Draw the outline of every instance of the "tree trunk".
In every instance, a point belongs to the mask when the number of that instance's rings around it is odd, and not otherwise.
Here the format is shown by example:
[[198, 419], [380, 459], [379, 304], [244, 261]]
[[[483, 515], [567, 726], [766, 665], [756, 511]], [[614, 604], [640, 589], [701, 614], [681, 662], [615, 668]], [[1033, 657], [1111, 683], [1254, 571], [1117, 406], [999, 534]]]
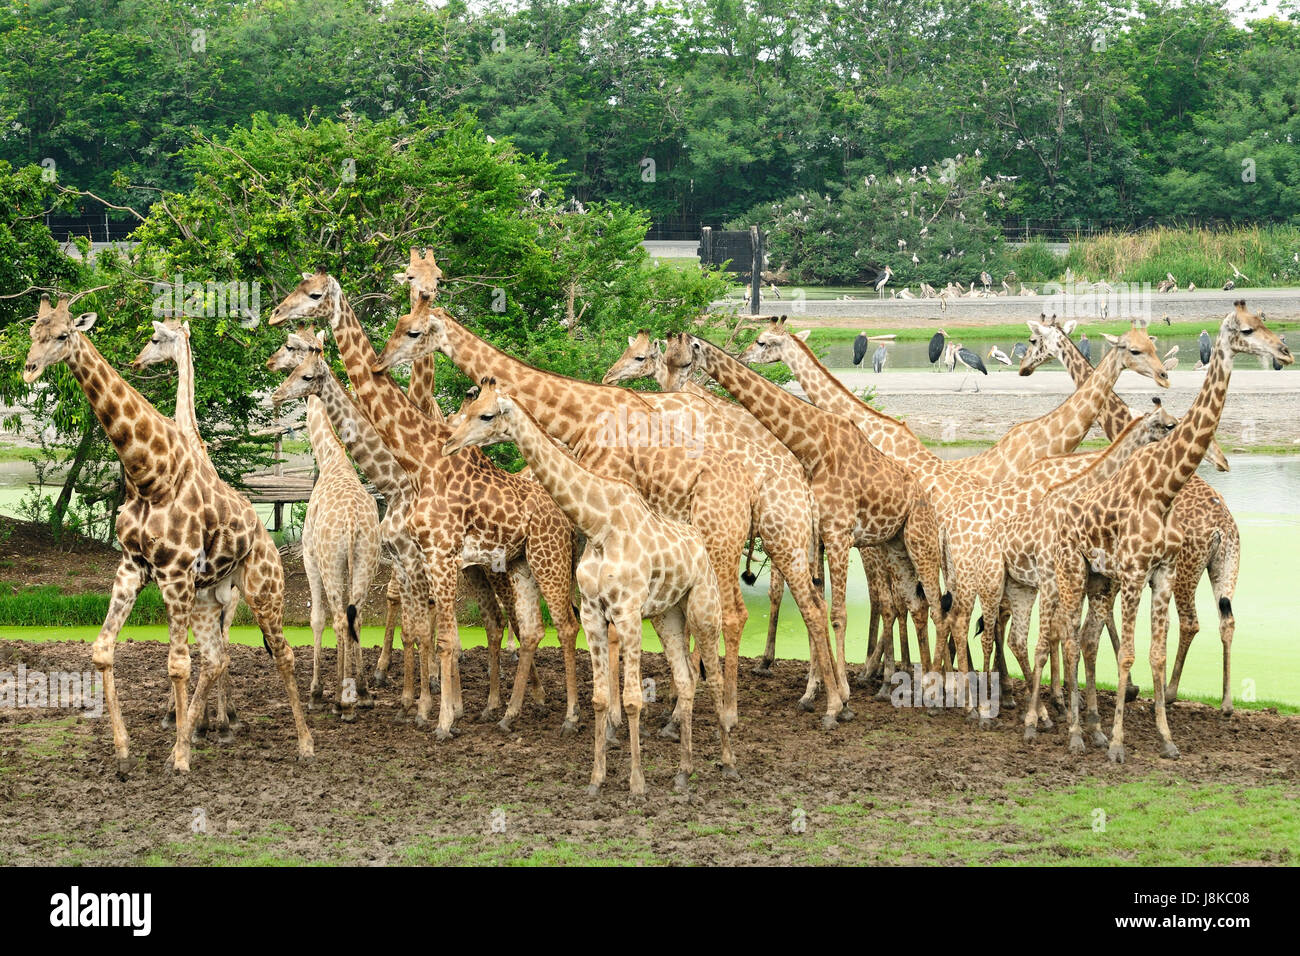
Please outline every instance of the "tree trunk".
[[84, 431], [75, 451], [59, 495], [53, 507], [50, 518], [51, 530], [56, 538], [60, 536], [63, 528], [63, 519], [70, 504], [76, 481], [87, 458], [99, 424], [93, 420]]

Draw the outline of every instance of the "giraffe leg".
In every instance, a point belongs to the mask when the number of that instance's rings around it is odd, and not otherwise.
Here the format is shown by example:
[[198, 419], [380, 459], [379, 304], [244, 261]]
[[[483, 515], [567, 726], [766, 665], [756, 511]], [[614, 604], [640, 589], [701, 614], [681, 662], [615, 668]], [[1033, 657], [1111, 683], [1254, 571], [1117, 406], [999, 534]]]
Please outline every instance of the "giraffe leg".
[[158, 585], [167, 611], [169, 640], [168, 674], [172, 684], [177, 716], [176, 740], [172, 753], [172, 769], [188, 773], [190, 760], [190, 736], [192, 732], [188, 702], [188, 682], [192, 665], [188, 644], [188, 634], [194, 597], [193, 572], [188, 570], [184, 572], [171, 571], [168, 576], [159, 578]]
[[[1005, 585], [1005, 590], [1010, 603], [1010, 613], [1008, 642], [1027, 684], [1032, 681], [1032, 669], [1028, 654], [1028, 634], [1032, 610], [1037, 597], [1036, 589], [1025, 586], [1008, 578]], [[1003, 699], [1010, 705], [1010, 694], [1005, 694]]]
[[1186, 655], [1192, 642], [1199, 630], [1199, 624], [1195, 604], [1195, 592], [1205, 562], [1195, 560], [1196, 556], [1185, 547], [1179, 554], [1176, 562], [1173, 589], [1173, 596], [1177, 611], [1179, 624], [1179, 642], [1172, 673], [1168, 681], [1166, 692], [1166, 703], [1173, 703], [1177, 698], [1177, 692]]
[[1135, 633], [1136, 619], [1144, 581], [1126, 578], [1121, 581], [1120, 591], [1121, 613], [1121, 645], [1119, 653], [1118, 668], [1119, 673], [1115, 707], [1115, 713], [1108, 756], [1110, 762], [1123, 763], [1126, 758], [1124, 743], [1123, 724], [1128, 676], [1135, 659]]
[[852, 542], [847, 532], [830, 532], [824, 539], [827, 563], [831, 580], [831, 623], [840, 660], [835, 658], [834, 649], [828, 648], [829, 653], [822, 671], [822, 678], [829, 694], [833, 683], [846, 703], [836, 717], [841, 720], [851, 719], [853, 715], [847, 704], [848, 696], [845, 692], [847, 684], [847, 671], [841, 671], [845, 651], [847, 623], [847, 580]]
[[[455, 600], [458, 571], [455, 553], [448, 551], [435, 554], [427, 567], [431, 593], [434, 597], [435, 626], [440, 684], [439, 713], [435, 733], [438, 740], [447, 740], [452, 736], [456, 715], [456, 676], [454, 659], [459, 648], [458, 625], [455, 614]], [[432, 697], [429, 686], [433, 667], [433, 641], [423, 641], [421, 645], [421, 690], [416, 721], [417, 727], [427, 727], [432, 710]]]
[[93, 645], [92, 660], [100, 676], [112, 730], [118, 775], [124, 779], [131, 769], [132, 762], [129, 756], [129, 741], [115, 685], [114, 656], [116, 639], [146, 581], [144, 570], [124, 555], [119, 562], [111, 595], [108, 613]]
[[769, 575], [769, 610], [767, 639], [762, 659], [752, 670], [753, 674], [760, 676], [771, 676], [775, 659], [776, 639], [780, 610], [785, 587], [784, 577], [776, 567], [772, 565]]
[[231, 597], [223, 609], [220, 622], [222, 633], [220, 646], [223, 662], [220, 678], [217, 685], [217, 723], [218, 741], [223, 742], [232, 742], [235, 734], [243, 729], [243, 725], [239, 720], [233, 702], [230, 686], [230, 672], [231, 660], [229, 652], [229, 634], [241, 597], [238, 590], [232, 588]]
[[608, 642], [608, 627], [602, 611], [595, 603], [584, 597], [581, 606], [581, 622], [586, 636], [592, 667], [592, 694], [594, 718], [594, 738], [593, 767], [587, 794], [593, 797], [598, 795], [606, 777], [607, 722], [610, 688], [608, 669], [610, 665]]
[[299, 762], [310, 762], [314, 757], [314, 744], [299, 697], [294, 671], [294, 654], [283, 635], [284, 580], [279, 555], [267, 532], [258, 524], [253, 548], [240, 570], [241, 580], [237, 582], [261, 632], [283, 682], [296, 729]]
[[401, 606], [401, 586], [398, 579], [397, 559], [394, 561], [386, 591], [386, 604], [385, 627], [381, 652], [373, 674], [373, 682], [376, 687], [385, 687], [388, 683], [388, 673], [391, 663], [394, 636], [399, 618], [399, 610]]
[[[1101, 729], [1096, 686], [1096, 662], [1104, 616], [1099, 607], [1094, 614], [1095, 602], [1090, 597], [1089, 604], [1089, 617], [1082, 634], [1082, 649], [1086, 675], [1087, 709], [1084, 726], [1084, 732], [1091, 737], [1093, 745], [1100, 748], [1106, 748], [1110, 742]], [[1104, 607], [1109, 611], [1112, 601], [1108, 594]], [[1071, 705], [1077, 707], [1077, 701]]]
[[1155, 723], [1161, 738], [1161, 756], [1170, 759], [1177, 759], [1180, 754], [1172, 739], [1167, 717], [1167, 705], [1163, 686], [1166, 673], [1166, 646], [1168, 631], [1169, 604], [1172, 592], [1172, 568], [1167, 564], [1162, 563], [1157, 565], [1151, 577], [1152, 598], [1151, 603], [1151, 642], [1149, 652], [1149, 660], [1153, 677], [1153, 699], [1155, 703]]
[[221, 617], [224, 606], [208, 598], [203, 600], [196, 600], [191, 611], [191, 621], [196, 643], [200, 649], [201, 663], [199, 678], [190, 704], [187, 722], [191, 728], [190, 742], [200, 742], [205, 728], [200, 727], [199, 718], [206, 714], [208, 695], [215, 684], [219, 684], [225, 664], [221, 646], [222, 638]]
[[533, 672], [536, 651], [545, 630], [539, 606], [540, 594], [536, 581], [528, 564], [522, 560], [517, 560], [509, 566], [510, 581], [514, 592], [514, 616], [520, 628], [520, 655], [511, 696], [507, 709], [498, 726], [504, 731], [509, 731], [512, 722], [521, 712], [529, 675]]
[[401, 590], [401, 625], [400, 634], [403, 658], [403, 687], [395, 716], [398, 721], [407, 721], [416, 717], [415, 677], [417, 670], [416, 652], [431, 641], [430, 591], [423, 556], [410, 538], [403, 538], [401, 559], [403, 572], [399, 579]]
[[313, 659], [312, 678], [309, 694], [308, 709], [312, 711], [321, 708], [324, 704], [322, 669], [322, 638], [328, 617], [321, 579], [315, 560], [310, 555], [308, 550], [304, 547], [303, 562], [309, 584], [310, 596], [310, 621], [313, 634]]
[[687, 637], [681, 610], [675, 607], [651, 620], [659, 636], [671, 668], [676, 694], [677, 706], [674, 713], [674, 721], [677, 725], [680, 744], [679, 768], [673, 782], [674, 791], [685, 792], [689, 789], [689, 778], [693, 769], [692, 736], [692, 719], [695, 676], [686, 651]]
[[1235, 629], [1235, 620], [1232, 604], [1237, 579], [1240, 554], [1240, 547], [1235, 524], [1231, 524], [1222, 544], [1211, 560], [1208, 569], [1219, 615], [1219, 625], [1222, 650], [1222, 668], [1223, 674], [1221, 712], [1226, 718], [1234, 713], [1231, 689], [1231, 647]]
[[[499, 610], [499, 601], [506, 595], [507, 578], [498, 574], [487, 576], [476, 568], [465, 568], [465, 579], [478, 603], [485, 630], [489, 664], [489, 692], [487, 702], [479, 717], [480, 722], [495, 722], [501, 712], [500, 667], [502, 643], [504, 638], [505, 622]], [[513, 594], [508, 599], [514, 601]]]
[[[633, 799], [645, 799], [646, 789], [641, 760], [640, 718], [643, 702], [641, 678], [641, 653], [640, 618], [625, 610], [616, 618], [622, 639], [622, 650], [624, 666], [623, 685], [623, 707], [627, 717], [630, 760], [629, 787]], [[682, 720], [689, 723], [689, 716], [683, 714]]]
[[336, 688], [332, 708], [339, 715], [342, 722], [351, 723], [356, 720], [356, 687], [350, 676], [353, 663], [351, 638], [346, 613], [342, 608], [337, 608], [332, 616], [332, 627], [334, 631], [336, 643]]

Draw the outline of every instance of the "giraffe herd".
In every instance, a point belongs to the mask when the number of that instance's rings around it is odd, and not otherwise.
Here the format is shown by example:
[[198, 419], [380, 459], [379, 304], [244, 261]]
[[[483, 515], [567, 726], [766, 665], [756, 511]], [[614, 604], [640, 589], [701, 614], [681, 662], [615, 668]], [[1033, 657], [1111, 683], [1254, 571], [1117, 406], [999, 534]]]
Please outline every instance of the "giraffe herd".
[[[332, 706], [345, 722], [373, 704], [360, 654], [359, 610], [383, 554], [392, 565], [384, 645], [372, 683], [387, 683], [394, 633], [401, 634], [404, 682], [396, 714], [447, 739], [463, 716], [456, 596], [462, 582], [481, 608], [489, 646], [489, 699], [480, 717], [510, 730], [527, 698], [546, 700], [535, 662], [546, 606], [564, 652], [566, 698], [562, 734], [580, 727], [576, 642], [580, 624], [591, 656], [594, 747], [589, 793], [598, 793], [606, 778], [606, 751], [627, 715], [631, 793], [645, 796], [639, 728], [646, 701], [641, 672], [643, 619], [657, 631], [671, 669], [674, 705], [662, 733], [681, 743], [674, 789], [687, 790], [693, 767], [693, 703], [701, 670], [716, 710], [723, 776], [735, 777], [740, 641], [748, 616], [741, 591], [757, 540], [772, 565], [768, 643], [756, 674], [771, 673], [781, 592], [788, 586], [805, 623], [810, 649], [805, 711], [824, 693], [823, 729], [853, 718], [852, 687], [880, 680], [886, 698], [895, 675], [895, 621], [903, 666], [910, 665], [909, 618], [923, 670], [956, 683], [967, 716], [992, 729], [999, 707], [1015, 706], [1005, 672], [1004, 634], [1027, 682], [1022, 714], [1026, 741], [1052, 722], [1040, 689], [1050, 657], [1052, 700], [1068, 717], [1068, 750], [1083, 753], [1087, 738], [1121, 763], [1138, 600], [1152, 587], [1151, 689], [1163, 757], [1178, 757], [1167, 715], [1197, 623], [1193, 593], [1208, 572], [1220, 611], [1224, 714], [1233, 710], [1228, 677], [1240, 536], [1221, 498], [1193, 472], [1203, 458], [1228, 467], [1213, 439], [1236, 353], [1253, 352], [1290, 364], [1286, 345], [1239, 299], [1222, 322], [1204, 386], [1181, 420], [1160, 403], [1136, 417], [1112, 389], [1126, 368], [1167, 387], [1170, 379], [1145, 328], [1134, 324], [1093, 369], [1055, 317], [1033, 322], [1022, 376], [1055, 357], [1071, 372], [1077, 390], [1051, 413], [1017, 426], [986, 452], [956, 461], [938, 459], [907, 427], [852, 394], [779, 319], [766, 324], [739, 357], [688, 331], [657, 342], [639, 332], [599, 385], [530, 367], [484, 341], [436, 303], [442, 273], [427, 251], [414, 250], [398, 281], [409, 286], [410, 307], [378, 354], [332, 274], [311, 272], [271, 311], [270, 325], [290, 327], [267, 367], [287, 374], [271, 401], [306, 400], [309, 438], [319, 471], [302, 533], [315, 649], [309, 706], [324, 704], [320, 637], [329, 618], [339, 645]], [[171, 361], [179, 372], [175, 419], [160, 414], [97, 352], [88, 335], [95, 318], [41, 301], [23, 376], [31, 384], [54, 363], [66, 363], [123, 462], [127, 493], [116, 523], [123, 553], [92, 659], [102, 676], [119, 775], [133, 765], [113, 671], [115, 640], [143, 584], [157, 581], [167, 611], [175, 770], [189, 770], [191, 742], [208, 726], [207, 694], [215, 687], [218, 738], [239, 728], [229, 696], [229, 627], [240, 598], [248, 604], [284, 683], [303, 761], [315, 754], [282, 627], [284, 580], [279, 554], [252, 506], [218, 477], [196, 425], [189, 325], [159, 321], [133, 367]], [[850, 552], [861, 553], [871, 604], [866, 666], [850, 680], [846, 613]], [[1121, 674], [1111, 735], [1101, 731], [1094, 680], [1101, 630], [1110, 631]], [[439, 352], [480, 385], [449, 421], [434, 402], [434, 356]], [[973, 700], [968, 635], [977, 602], [983, 676], [1001, 675], [1001, 700]], [[519, 663], [502, 712], [499, 647], [507, 631], [519, 639]], [[530, 468], [524, 474], [505, 473], [478, 448], [513, 441]], [[748, 366], [787, 365], [808, 398], [804, 401]], [[1179, 613], [1179, 646], [1172, 676], [1164, 682], [1169, 599]], [[1076, 451], [1095, 421], [1112, 442], [1100, 452]], [[190, 700], [189, 629], [202, 655], [198, 681]], [[1029, 617], [1036, 599], [1042, 624], [1034, 655], [1028, 652]], [[334, 340], [348, 383], [336, 377], [327, 356], [327, 332]], [[651, 377], [661, 391], [634, 392], [615, 383]], [[1077, 664], [1085, 663], [1087, 712], [1080, 718]], [[407, 391], [388, 374], [402, 364], [413, 367]], [[383, 521], [357, 467], [385, 502]], [[695, 377], [706, 376], [731, 397], [702, 386]]]

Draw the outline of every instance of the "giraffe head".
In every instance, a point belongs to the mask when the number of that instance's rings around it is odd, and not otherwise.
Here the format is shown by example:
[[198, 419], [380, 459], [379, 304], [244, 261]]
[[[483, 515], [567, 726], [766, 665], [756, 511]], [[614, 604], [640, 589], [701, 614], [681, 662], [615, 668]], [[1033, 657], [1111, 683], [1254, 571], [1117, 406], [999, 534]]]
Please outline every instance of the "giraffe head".
[[181, 351], [186, 348], [190, 337], [189, 321], [181, 322], [173, 319], [163, 322], [153, 321], [153, 334], [141, 351], [131, 363], [133, 369], [139, 370], [152, 365], [171, 361], [178, 364]]
[[277, 411], [284, 402], [310, 395], [320, 395], [326, 377], [330, 374], [322, 349], [316, 349], [308, 352], [303, 360], [278, 387], [271, 397], [271, 404]]
[[324, 331], [318, 333], [309, 325], [303, 325], [296, 331], [288, 334], [285, 344], [267, 359], [266, 366], [270, 371], [292, 372], [312, 353], [324, 353]]
[[377, 374], [385, 372], [395, 366], [413, 363], [418, 358], [440, 351], [451, 357], [452, 347], [447, 330], [447, 322], [452, 318], [443, 308], [432, 306], [432, 297], [423, 291], [416, 296], [410, 312], [400, 317], [395, 328], [372, 370]]
[[708, 354], [696, 337], [688, 333], [680, 332], [671, 335], [666, 339], [663, 354], [663, 364], [676, 375], [689, 376], [698, 370], [708, 371]]
[[1038, 320], [1030, 320], [1026, 323], [1031, 333], [1028, 345], [1019, 367], [1019, 375], [1028, 376], [1041, 365], [1053, 358], [1061, 358], [1069, 336], [1076, 324], [1073, 320], [1063, 323], [1059, 322], [1055, 314], [1049, 319], [1041, 312]]
[[31, 344], [23, 370], [22, 376], [25, 383], [32, 384], [40, 377], [46, 367], [65, 361], [74, 347], [77, 336], [88, 331], [95, 323], [97, 316], [95, 312], [84, 313], [74, 318], [69, 311], [70, 299], [66, 296], [60, 298], [57, 306], [51, 306], [48, 295], [42, 295], [37, 317], [30, 331]]
[[520, 412], [514, 401], [497, 383], [495, 378], [486, 377], [481, 380], [477, 396], [468, 398], [459, 411], [448, 420], [453, 430], [442, 448], [442, 454], [447, 457], [469, 446], [485, 446], [514, 439], [514, 421]]
[[434, 258], [427, 248], [413, 248], [409, 252], [409, 263], [405, 270], [394, 273], [393, 278], [402, 285], [409, 285], [413, 303], [422, 293], [427, 293], [431, 298], [436, 297], [439, 285], [443, 276], [442, 270], [438, 267]]
[[792, 335], [788, 332], [783, 316], [779, 319], [772, 319], [766, 328], [762, 329], [752, 344], [737, 357], [741, 362], [747, 364], [765, 364], [782, 363], [789, 364], [797, 347], [793, 340], [806, 341], [812, 330], [805, 330]]
[[1141, 430], [1137, 439], [1139, 446], [1153, 443], [1168, 435], [1178, 425], [1178, 419], [1166, 410], [1160, 397], [1153, 395], [1152, 400], [1154, 407], [1152, 411], [1134, 420], [1140, 423], [1137, 427]]
[[628, 338], [628, 347], [602, 378], [602, 384], [610, 385], [625, 381], [654, 376], [662, 358], [662, 343], [651, 339], [647, 330], [641, 328], [636, 335]]
[[321, 266], [313, 273], [303, 273], [302, 281], [274, 308], [268, 320], [269, 325], [275, 326], [294, 319], [305, 320], [324, 319], [332, 328], [339, 322], [342, 293], [339, 283]]
[[1280, 365], [1291, 365], [1294, 360], [1288, 347], [1277, 334], [1266, 327], [1263, 313], [1255, 314], [1248, 311], [1244, 299], [1234, 301], [1234, 309], [1222, 321], [1215, 351], [1226, 348], [1232, 353], [1252, 353], [1270, 358]]

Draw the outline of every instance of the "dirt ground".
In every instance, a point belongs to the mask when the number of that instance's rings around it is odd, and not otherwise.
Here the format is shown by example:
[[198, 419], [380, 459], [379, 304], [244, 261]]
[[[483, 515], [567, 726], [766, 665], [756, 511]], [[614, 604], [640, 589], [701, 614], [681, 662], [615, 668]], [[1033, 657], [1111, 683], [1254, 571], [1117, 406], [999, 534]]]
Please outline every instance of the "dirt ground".
[[[539, 663], [549, 703], [528, 706], [510, 734], [474, 719], [486, 696], [486, 652], [468, 651], [462, 666], [466, 712], [457, 738], [445, 743], [393, 719], [391, 686], [351, 726], [322, 711], [309, 715], [317, 759], [299, 765], [283, 688], [261, 648], [232, 647], [235, 697], [245, 726], [233, 743], [199, 743], [188, 776], [166, 769], [173, 736], [158, 723], [167, 688], [164, 645], [123, 642], [117, 653], [117, 674], [137, 767], [126, 782], [116, 778], [109, 723], [52, 711], [0, 711], [0, 864], [91, 863], [331, 862], [369, 864], [508, 861], [721, 864], [948, 862], [945, 850], [926, 849], [925, 830], [979, 806], [999, 807], [1076, 784], [1151, 781], [1157, 787], [1223, 786], [1244, 797], [1255, 787], [1280, 784], [1293, 796], [1300, 781], [1299, 718], [1240, 711], [1229, 720], [1202, 704], [1178, 704], [1170, 717], [1183, 759], [1160, 761], [1149, 701], [1131, 706], [1128, 764], [1113, 767], [1098, 749], [1079, 758], [1067, 753], [1059, 726], [1027, 746], [1015, 711], [1003, 713], [996, 730], [980, 732], [954, 711], [928, 717], [923, 709], [896, 709], [855, 690], [856, 719], [828, 733], [795, 705], [804, 683], [804, 664], [780, 661], [771, 680], [751, 677], [743, 661], [736, 749], [740, 781], [726, 781], [717, 766], [716, 724], [707, 690], [696, 697], [696, 770], [688, 798], [672, 793], [678, 745], [654, 734], [668, 712], [664, 701], [649, 706], [644, 751], [649, 798], [642, 804], [627, 795], [627, 745], [611, 752], [606, 790], [596, 799], [585, 796], [591, 758], [590, 664], [580, 653], [583, 727], [576, 737], [561, 736], [563, 681], [559, 649], [543, 648]], [[87, 645], [0, 643], [0, 669], [88, 669]], [[1016, 861], [1017, 828], [1001, 822], [969, 834], [987, 848], [986, 862]], [[663, 687], [669, 675], [660, 655], [645, 655], [645, 673]], [[1278, 847], [1265, 862], [1294, 862], [1294, 848]], [[307, 690], [308, 657], [298, 654], [299, 691]], [[1109, 730], [1111, 699], [1103, 694], [1102, 723]], [[1054, 852], [1065, 857], [1080, 852], [1061, 845]]]

